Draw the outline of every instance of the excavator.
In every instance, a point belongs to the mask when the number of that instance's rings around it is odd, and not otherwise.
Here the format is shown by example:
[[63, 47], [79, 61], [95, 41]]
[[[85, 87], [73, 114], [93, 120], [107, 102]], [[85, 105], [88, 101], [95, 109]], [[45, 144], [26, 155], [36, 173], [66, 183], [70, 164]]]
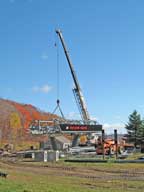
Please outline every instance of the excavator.
[[99, 137], [95, 145], [96, 149], [96, 154], [98, 155], [102, 155], [104, 153], [106, 155], [111, 155], [116, 154], [117, 151], [119, 155], [120, 154], [121, 154], [126, 151], [128, 152], [129, 151], [133, 151], [134, 149], [134, 144], [130, 143], [127, 143], [122, 137], [121, 140], [117, 141], [117, 146], [115, 140], [116, 139], [108, 138], [104, 139], [103, 144], [102, 141], [101, 137]]
[[[114, 139], [110, 139], [109, 137], [109, 139], [105, 139], [104, 144], [102, 144], [102, 142], [100, 138], [99, 138], [96, 145], [96, 154], [98, 155], [102, 155], [104, 153], [106, 155], [110, 155], [111, 154], [112, 155], [116, 153], [116, 145]], [[120, 153], [120, 146], [118, 143], [118, 150]], [[104, 150], [103, 148], [104, 146]]]

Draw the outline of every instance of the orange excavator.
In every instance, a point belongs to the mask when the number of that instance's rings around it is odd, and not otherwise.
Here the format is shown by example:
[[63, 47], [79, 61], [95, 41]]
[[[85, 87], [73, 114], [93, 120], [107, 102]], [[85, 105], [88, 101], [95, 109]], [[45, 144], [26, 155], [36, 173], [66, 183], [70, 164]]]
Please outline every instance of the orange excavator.
[[114, 139], [107, 138], [109, 139], [105, 139], [103, 144], [102, 145], [102, 140], [103, 139], [99, 138], [96, 145], [96, 152], [99, 156], [100, 155], [104, 153], [106, 155], [112, 155], [116, 153], [116, 149], [120, 154], [122, 153], [122, 149], [123, 147], [118, 143], [116, 146], [115, 141]]
[[99, 137], [96, 144], [96, 152], [99, 156], [100, 155], [104, 153], [106, 155], [111, 155], [116, 154], [116, 152], [120, 154], [121, 154], [125, 151], [133, 151], [134, 149], [134, 144], [130, 143], [128, 143], [123, 139], [120, 140], [122, 141], [118, 141], [117, 144], [117, 146], [115, 140], [110, 138], [104, 139], [103, 143], [102, 140], [102, 139], [103, 138]]

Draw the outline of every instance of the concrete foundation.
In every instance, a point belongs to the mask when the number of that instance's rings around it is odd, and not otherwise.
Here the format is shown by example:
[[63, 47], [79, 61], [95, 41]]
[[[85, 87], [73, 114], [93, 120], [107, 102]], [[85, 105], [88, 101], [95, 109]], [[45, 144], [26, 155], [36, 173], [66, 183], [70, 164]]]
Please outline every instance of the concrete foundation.
[[58, 161], [59, 159], [59, 151], [36, 151], [38, 152], [34, 152], [34, 160], [40, 162], [40, 161], [47, 162]]

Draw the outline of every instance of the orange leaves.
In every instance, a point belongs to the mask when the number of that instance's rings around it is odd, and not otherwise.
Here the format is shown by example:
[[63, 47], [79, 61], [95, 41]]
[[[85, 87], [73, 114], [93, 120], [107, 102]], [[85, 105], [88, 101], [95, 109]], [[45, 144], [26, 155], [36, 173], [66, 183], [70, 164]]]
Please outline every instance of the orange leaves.
[[55, 118], [57, 118], [57, 116], [52, 114], [39, 111], [37, 108], [29, 104], [21, 104], [11, 101], [6, 101], [8, 102], [16, 108], [17, 113], [18, 113], [21, 120], [21, 124], [24, 129], [29, 129], [29, 127], [32, 121], [35, 120], [49, 120]]
[[13, 104], [17, 110], [21, 115], [21, 119], [22, 125], [25, 129], [29, 129], [28, 128], [32, 120], [32, 117], [29, 111], [27, 110], [25, 105], [19, 104], [15, 102], [11, 102], [12, 106]]
[[16, 144], [16, 143], [26, 141], [32, 141], [32, 140], [36, 141], [43, 140], [44, 138], [44, 136], [35, 137], [30, 134], [29, 128], [33, 120], [50, 120], [58, 118], [58, 116], [53, 114], [40, 111], [40, 110], [33, 106], [29, 104], [22, 104], [12, 101], [8, 100], [0, 99], [0, 135], [3, 140], [7, 140], [8, 138], [8, 142], [12, 142]]

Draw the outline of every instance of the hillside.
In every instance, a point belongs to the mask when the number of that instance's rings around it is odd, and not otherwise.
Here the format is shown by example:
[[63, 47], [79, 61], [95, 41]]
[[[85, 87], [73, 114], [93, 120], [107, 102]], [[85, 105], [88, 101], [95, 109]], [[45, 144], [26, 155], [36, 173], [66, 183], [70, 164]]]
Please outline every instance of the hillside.
[[43, 112], [39, 110], [35, 107], [29, 104], [21, 104], [14, 101], [7, 100], [3, 99], [0, 99], [0, 142], [1, 144], [6, 143], [12, 143], [17, 145], [19, 143], [21, 146], [21, 143], [28, 142], [37, 142], [41, 140], [45, 139], [45, 136], [33, 136], [31, 135], [29, 130], [29, 126], [33, 120], [39, 119], [44, 120], [49, 120], [57, 117], [57, 116], [50, 113]]

